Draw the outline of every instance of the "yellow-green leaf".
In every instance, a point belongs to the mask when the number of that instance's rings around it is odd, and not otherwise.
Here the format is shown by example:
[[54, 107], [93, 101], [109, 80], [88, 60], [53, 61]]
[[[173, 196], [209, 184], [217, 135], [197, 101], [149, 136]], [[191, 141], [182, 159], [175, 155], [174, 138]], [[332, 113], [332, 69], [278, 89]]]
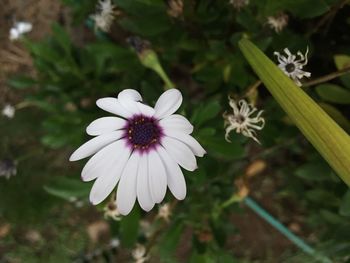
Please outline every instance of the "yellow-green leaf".
[[240, 48], [248, 61], [256, 73], [279, 104], [289, 116], [304, 135], [330, 165], [348, 186], [350, 186], [350, 137], [338, 124], [323, 111], [321, 107], [290, 79], [260, 50], [252, 43], [246, 39], [242, 39], [239, 43]]

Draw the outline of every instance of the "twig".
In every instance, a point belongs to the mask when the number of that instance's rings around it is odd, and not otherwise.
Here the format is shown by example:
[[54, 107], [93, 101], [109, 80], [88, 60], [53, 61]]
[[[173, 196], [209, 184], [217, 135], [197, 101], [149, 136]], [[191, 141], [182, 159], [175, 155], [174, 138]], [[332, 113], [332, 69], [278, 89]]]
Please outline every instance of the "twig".
[[302, 87], [307, 87], [315, 85], [326, 82], [330, 80], [334, 79], [343, 75], [346, 74], [350, 73], [350, 66], [345, 68], [344, 68], [340, 70], [329, 74], [313, 80], [303, 83]]
[[331, 21], [337, 12], [346, 5], [349, 1], [350, 0], [342, 0], [332, 7], [330, 11], [325, 14], [312, 30], [312, 31], [307, 34], [307, 37], [309, 37], [316, 33], [319, 29], [321, 27], [328, 21]]

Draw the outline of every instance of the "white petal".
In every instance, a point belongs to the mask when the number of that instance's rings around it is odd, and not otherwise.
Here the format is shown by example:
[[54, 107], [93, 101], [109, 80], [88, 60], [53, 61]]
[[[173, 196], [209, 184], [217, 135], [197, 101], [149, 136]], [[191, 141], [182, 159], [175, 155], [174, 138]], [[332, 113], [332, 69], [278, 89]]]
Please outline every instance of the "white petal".
[[181, 170], [179, 166], [169, 155], [163, 147], [158, 147], [157, 150], [162, 160], [166, 170], [167, 176], [167, 183], [170, 190], [175, 197], [179, 200], [183, 200], [186, 196], [186, 184], [185, 179]]
[[172, 131], [174, 130], [181, 131], [185, 133], [190, 134], [193, 132], [193, 126], [186, 118], [181, 115], [175, 114], [174, 114], [164, 118], [159, 122], [164, 131], [166, 135], [168, 131]]
[[90, 156], [112, 142], [118, 140], [123, 136], [124, 132], [120, 130], [109, 133], [101, 135], [94, 138], [88, 141], [82, 145], [71, 155], [69, 160], [72, 161], [76, 161], [87, 157]]
[[32, 29], [32, 24], [28, 22], [19, 22], [15, 24], [17, 25], [16, 26], [18, 30], [21, 33], [19, 34], [23, 34], [31, 31]]
[[90, 124], [86, 129], [87, 134], [94, 136], [99, 135], [117, 130], [122, 129], [124, 128], [127, 122], [127, 121], [121, 118], [115, 117], [103, 117], [98, 119], [97, 119], [91, 123]]
[[110, 170], [111, 165], [113, 164], [115, 160], [119, 158], [120, 154], [121, 156], [125, 150], [125, 142], [122, 140], [118, 140], [105, 147], [94, 155], [90, 159], [86, 164], [83, 169], [81, 175], [83, 181], [90, 181], [98, 177], [103, 175]]
[[121, 116], [125, 118], [129, 118], [134, 114], [131, 112], [121, 105], [121, 104], [118, 100], [118, 99], [110, 97], [105, 97], [107, 98], [102, 98], [97, 100], [96, 103], [97, 106], [102, 109], [108, 112]]
[[187, 145], [180, 141], [167, 136], [165, 136], [162, 140], [162, 144], [169, 155], [181, 166], [185, 169], [189, 171], [193, 171], [197, 168], [197, 164], [196, 159], [193, 153], [189, 147]]
[[154, 115], [155, 111], [152, 107], [149, 106], [139, 102], [138, 101], [137, 106], [140, 112], [144, 115], [151, 117]]
[[182, 102], [182, 95], [180, 91], [176, 89], [170, 89], [166, 91], [161, 95], [156, 103], [155, 108], [155, 113], [154, 117], [160, 119], [161, 119], [170, 115], [177, 111], [180, 106]]
[[140, 161], [138, 173], [137, 178], [137, 198], [140, 205], [142, 209], [148, 212], [149, 211], [154, 207], [154, 203], [151, 197], [149, 186], [148, 161], [147, 155], [142, 155]]
[[127, 99], [135, 101], [142, 101], [142, 98], [139, 92], [133, 89], [126, 89], [122, 91], [118, 94], [118, 100], [122, 100]]
[[138, 170], [139, 166], [140, 156], [138, 152], [133, 152], [126, 165], [122, 174], [120, 181], [118, 185], [117, 196], [117, 207], [119, 212], [123, 215], [129, 214], [133, 207], [136, 200], [136, 196], [137, 180]]
[[148, 154], [148, 169], [149, 187], [152, 200], [156, 203], [160, 203], [164, 198], [166, 193], [167, 184], [167, 180], [166, 173], [164, 166], [158, 154], [155, 150], [151, 150]]
[[196, 156], [203, 157], [206, 152], [203, 147], [199, 144], [197, 140], [195, 139], [190, 135], [186, 134], [182, 132], [174, 131], [169, 131], [165, 134], [168, 136], [176, 139], [184, 143], [188, 146], [189, 146], [192, 151]]
[[95, 205], [101, 203], [110, 194], [117, 184], [123, 171], [126, 164], [129, 158], [131, 151], [128, 147], [124, 147], [124, 149], [119, 156], [115, 156], [115, 160], [108, 169], [106, 169], [104, 174], [103, 174], [97, 178], [91, 190], [89, 198], [91, 203]]

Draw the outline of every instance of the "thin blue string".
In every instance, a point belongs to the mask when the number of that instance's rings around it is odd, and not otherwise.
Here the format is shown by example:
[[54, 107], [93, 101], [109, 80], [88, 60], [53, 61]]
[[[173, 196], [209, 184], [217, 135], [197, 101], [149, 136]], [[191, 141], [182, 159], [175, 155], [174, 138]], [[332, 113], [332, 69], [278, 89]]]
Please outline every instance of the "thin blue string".
[[317, 260], [324, 263], [332, 263], [332, 261], [328, 258], [324, 256], [319, 254], [311, 247], [300, 238], [294, 234], [286, 227], [281, 223], [255, 202], [252, 198], [248, 197], [242, 200], [245, 204], [261, 217], [270, 224], [277, 230], [303, 251], [307, 254], [311, 255], [312, 256]]

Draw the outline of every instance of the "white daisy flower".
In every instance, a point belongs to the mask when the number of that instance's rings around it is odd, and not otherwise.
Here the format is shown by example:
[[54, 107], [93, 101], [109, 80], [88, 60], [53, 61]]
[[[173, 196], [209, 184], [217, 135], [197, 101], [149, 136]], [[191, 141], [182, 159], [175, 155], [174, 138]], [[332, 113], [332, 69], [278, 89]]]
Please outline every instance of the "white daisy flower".
[[[304, 77], [310, 77], [311, 73], [302, 70], [304, 66], [308, 63], [308, 57], [307, 59], [308, 51], [308, 47], [304, 56], [300, 51], [297, 52], [297, 56], [295, 55], [291, 54], [291, 53], [288, 48], [285, 48], [284, 51], [287, 56], [283, 55], [282, 55], [278, 52], [274, 52], [274, 55], [276, 55], [279, 63], [278, 66], [283, 72], [295, 82], [299, 87], [303, 84], [298, 80]], [[299, 59], [296, 58], [299, 56]]]
[[241, 133], [245, 136], [251, 138], [257, 142], [260, 143], [256, 137], [256, 133], [254, 129], [258, 130], [262, 130], [265, 124], [265, 120], [260, 116], [263, 112], [262, 110], [258, 112], [256, 116], [252, 118], [252, 114], [256, 112], [258, 109], [249, 104], [244, 100], [240, 100], [237, 104], [234, 100], [229, 97], [229, 103], [233, 110], [233, 114], [229, 114], [225, 112], [224, 115], [226, 131], [225, 137], [226, 141], [230, 142], [229, 135], [232, 130], [236, 130], [237, 133]]
[[6, 104], [4, 108], [2, 110], [2, 115], [10, 119], [12, 119], [15, 115], [15, 111], [16, 111], [14, 106], [10, 105], [11, 104]]
[[142, 103], [142, 96], [135, 90], [127, 89], [119, 93], [118, 98], [107, 97], [97, 100], [96, 105], [105, 111], [121, 116], [119, 117], [106, 117], [95, 120], [87, 128], [87, 133], [96, 137], [85, 143], [71, 155], [70, 161], [76, 161], [93, 155], [82, 171], [82, 180], [87, 181], [96, 180], [90, 193], [90, 201], [95, 205], [101, 203], [113, 190], [119, 181], [116, 198], [118, 211], [123, 215], [128, 215], [137, 199], [142, 209], [149, 212], [156, 203], [162, 202], [166, 193], [167, 185], [175, 197], [180, 200], [184, 199], [186, 195], [186, 183], [180, 166], [187, 170], [192, 171], [197, 168], [196, 156], [202, 157], [206, 152], [198, 142], [190, 135], [194, 128], [185, 117], [173, 113], [178, 110], [182, 102], [182, 95], [178, 89], [169, 89], [160, 96], [154, 108]]
[[146, 254], [146, 250], [145, 246], [141, 245], [142, 244], [137, 244], [135, 249], [132, 252], [132, 256], [135, 261], [133, 262], [138, 263], [143, 263], [147, 261], [148, 260], [148, 256]]
[[288, 25], [288, 19], [289, 19], [288, 15], [284, 13], [280, 13], [279, 15], [275, 16], [271, 16], [267, 17], [267, 23], [270, 27], [271, 29], [275, 30], [276, 33], [280, 33], [283, 29], [285, 27]]
[[234, 8], [238, 10], [239, 10], [245, 6], [249, 4], [249, 0], [231, 0], [229, 1], [231, 5], [233, 5]]
[[28, 22], [20, 21], [21, 22], [16, 22], [12, 28], [10, 30], [9, 34], [9, 38], [11, 41], [20, 39], [22, 35], [31, 31], [32, 29], [32, 24]]
[[100, 0], [97, 7], [98, 11], [97, 13], [90, 16], [94, 21], [95, 23], [95, 27], [105, 32], [109, 31], [114, 19], [116, 14], [115, 9], [114, 11], [115, 7], [112, 3], [111, 0]]

